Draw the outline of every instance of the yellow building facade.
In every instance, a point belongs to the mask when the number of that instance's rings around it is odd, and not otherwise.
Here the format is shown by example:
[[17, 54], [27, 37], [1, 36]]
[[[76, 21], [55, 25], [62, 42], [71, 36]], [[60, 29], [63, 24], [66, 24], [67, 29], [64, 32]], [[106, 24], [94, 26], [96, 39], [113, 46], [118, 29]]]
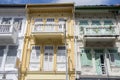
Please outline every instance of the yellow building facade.
[[73, 19], [74, 11], [74, 4], [72, 3], [68, 3], [66, 4], [29, 4], [26, 6], [27, 12], [27, 19], [28, 25], [27, 23], [27, 28], [24, 41], [24, 44], [22, 56], [22, 60], [20, 70], [19, 80], [67, 80], [75, 80], [75, 70], [74, 51], [74, 17]]

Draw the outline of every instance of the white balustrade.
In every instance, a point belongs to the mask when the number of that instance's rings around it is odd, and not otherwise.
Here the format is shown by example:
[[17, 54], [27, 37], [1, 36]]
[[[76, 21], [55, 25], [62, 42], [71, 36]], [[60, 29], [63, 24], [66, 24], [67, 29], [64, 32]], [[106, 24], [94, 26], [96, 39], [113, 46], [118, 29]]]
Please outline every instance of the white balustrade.
[[53, 23], [55, 24], [51, 23], [53, 24], [35, 24], [33, 27], [33, 31], [31, 32], [64, 32], [64, 25], [66, 24], [57, 24]]
[[103, 26], [105, 27], [101, 26], [103, 27], [99, 26], [92, 26], [90, 27], [85, 27], [84, 30], [84, 35], [92, 36], [93, 35], [97, 36], [104, 35], [118, 35], [118, 31], [116, 27], [117, 26]]

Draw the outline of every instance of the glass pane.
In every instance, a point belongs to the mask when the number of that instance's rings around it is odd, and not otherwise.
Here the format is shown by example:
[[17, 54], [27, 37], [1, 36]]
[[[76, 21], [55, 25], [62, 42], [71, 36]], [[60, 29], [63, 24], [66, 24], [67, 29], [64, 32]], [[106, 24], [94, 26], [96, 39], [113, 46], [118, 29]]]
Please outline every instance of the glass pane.
[[80, 20], [80, 25], [88, 25], [88, 20]]
[[113, 22], [110, 20], [105, 20], [104, 23], [104, 25], [113, 25]]
[[98, 20], [92, 20], [92, 25], [101, 25], [100, 21]]
[[2, 20], [1, 24], [11, 24], [11, 22], [12, 18], [2, 18]]
[[65, 46], [58, 46], [58, 50], [65, 50]]
[[104, 53], [104, 50], [102, 49], [94, 49], [95, 53]]
[[36, 50], [40, 50], [40, 46], [32, 46], [32, 50], [35, 49]]
[[59, 18], [59, 22], [65, 22], [65, 19], [63, 18]]
[[39, 19], [35, 19], [35, 22], [42, 22], [44, 20], [41, 18], [37, 18]]
[[47, 22], [54, 22], [54, 18], [47, 18]]
[[22, 22], [23, 18], [14, 18], [14, 23], [13, 21], [14, 27], [15, 27], [19, 30], [21, 30], [22, 26]]
[[45, 50], [53, 50], [53, 46], [45, 46]]

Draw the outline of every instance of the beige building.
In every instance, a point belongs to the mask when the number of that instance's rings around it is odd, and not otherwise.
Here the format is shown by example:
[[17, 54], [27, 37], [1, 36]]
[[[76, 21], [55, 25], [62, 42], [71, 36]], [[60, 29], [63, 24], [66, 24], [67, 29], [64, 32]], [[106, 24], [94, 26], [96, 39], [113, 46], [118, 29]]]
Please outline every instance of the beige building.
[[74, 21], [73, 22], [74, 8], [74, 4], [72, 3], [68, 3], [64, 4], [27, 4], [26, 8], [27, 12], [27, 20], [28, 24], [27, 25], [27, 29], [24, 42], [23, 52], [22, 61], [20, 69], [20, 80], [66, 80], [64, 79], [71, 80], [75, 80], [75, 74], [74, 76], [75, 71], [74, 58], [74, 31], [73, 27]]

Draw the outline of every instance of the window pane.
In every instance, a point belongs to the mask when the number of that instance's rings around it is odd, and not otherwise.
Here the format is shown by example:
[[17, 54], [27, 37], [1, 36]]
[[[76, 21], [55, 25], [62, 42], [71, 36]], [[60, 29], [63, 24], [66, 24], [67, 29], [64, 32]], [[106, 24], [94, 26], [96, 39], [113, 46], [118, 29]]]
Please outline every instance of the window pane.
[[42, 18], [39, 18], [35, 19], [35, 22], [42, 22], [44, 20]]
[[47, 18], [47, 22], [54, 22], [54, 18]]
[[15, 28], [18, 28], [16, 29], [21, 30], [22, 26], [22, 22], [23, 18], [14, 18], [14, 22], [13, 23]]
[[65, 22], [65, 19], [63, 18], [59, 18], [59, 22]]
[[45, 46], [45, 50], [53, 50], [53, 46]]
[[65, 50], [65, 46], [58, 46], [58, 50]]
[[92, 20], [92, 25], [101, 25], [99, 20]]
[[80, 20], [80, 25], [88, 25], [88, 20]]
[[2, 18], [2, 20], [1, 24], [11, 24], [11, 22], [12, 18]]
[[105, 20], [104, 23], [104, 25], [113, 25], [113, 22], [110, 20]]

